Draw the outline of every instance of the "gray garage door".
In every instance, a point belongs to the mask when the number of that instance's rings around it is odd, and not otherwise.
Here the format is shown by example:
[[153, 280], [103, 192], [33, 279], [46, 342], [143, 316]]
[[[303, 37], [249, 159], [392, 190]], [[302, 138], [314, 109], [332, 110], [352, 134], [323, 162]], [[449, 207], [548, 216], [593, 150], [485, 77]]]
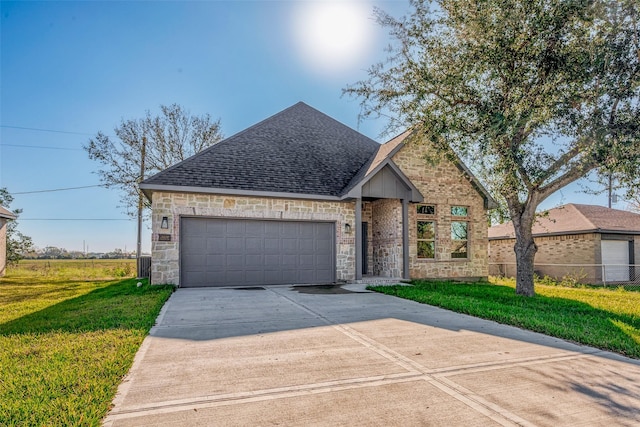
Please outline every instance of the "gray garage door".
[[335, 231], [333, 223], [319, 222], [194, 218], [181, 218], [181, 287], [224, 286], [242, 286], [280, 284], [329, 283], [334, 281], [335, 273]]

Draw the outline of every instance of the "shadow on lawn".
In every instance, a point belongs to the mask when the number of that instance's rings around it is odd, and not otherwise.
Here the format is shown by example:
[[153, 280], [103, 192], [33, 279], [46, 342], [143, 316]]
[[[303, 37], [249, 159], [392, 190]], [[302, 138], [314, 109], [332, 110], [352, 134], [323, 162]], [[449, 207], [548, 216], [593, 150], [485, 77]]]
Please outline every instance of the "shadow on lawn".
[[136, 287], [137, 279], [127, 279], [100, 288], [83, 295], [63, 301], [40, 310], [7, 322], [0, 325], [0, 336], [23, 333], [45, 333], [54, 331], [67, 332], [85, 332], [114, 329], [139, 328], [141, 324], [148, 325], [147, 330], [151, 327], [155, 319], [155, 315], [166, 299], [161, 297], [160, 293], [172, 291], [173, 286], [153, 286], [145, 285], [141, 287]]

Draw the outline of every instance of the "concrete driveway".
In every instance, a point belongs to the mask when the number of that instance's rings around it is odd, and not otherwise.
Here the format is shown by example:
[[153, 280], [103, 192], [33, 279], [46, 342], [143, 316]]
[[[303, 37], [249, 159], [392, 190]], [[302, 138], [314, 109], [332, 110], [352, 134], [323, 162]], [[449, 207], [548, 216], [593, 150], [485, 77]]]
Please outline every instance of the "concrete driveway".
[[254, 289], [180, 289], [171, 297], [139, 351], [131, 371], [121, 385], [112, 410], [104, 422], [108, 426], [170, 425], [175, 426], [269, 426], [273, 425], [432, 426], [636, 426], [640, 424], [640, 362], [613, 354], [401, 299], [364, 291], [362, 286], [352, 285], [341, 288], [303, 287], [274, 287]]

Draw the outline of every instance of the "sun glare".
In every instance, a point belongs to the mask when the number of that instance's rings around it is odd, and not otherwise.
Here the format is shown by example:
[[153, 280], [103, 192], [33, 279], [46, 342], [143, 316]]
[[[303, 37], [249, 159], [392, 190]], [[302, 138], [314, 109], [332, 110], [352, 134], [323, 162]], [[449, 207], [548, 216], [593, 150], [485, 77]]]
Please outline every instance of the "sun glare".
[[372, 16], [372, 8], [370, 2], [363, 0], [316, 0], [307, 2], [300, 2], [294, 15], [294, 40], [305, 62], [315, 70], [331, 74], [347, 70], [358, 64], [365, 58], [372, 46], [375, 32], [375, 22]]

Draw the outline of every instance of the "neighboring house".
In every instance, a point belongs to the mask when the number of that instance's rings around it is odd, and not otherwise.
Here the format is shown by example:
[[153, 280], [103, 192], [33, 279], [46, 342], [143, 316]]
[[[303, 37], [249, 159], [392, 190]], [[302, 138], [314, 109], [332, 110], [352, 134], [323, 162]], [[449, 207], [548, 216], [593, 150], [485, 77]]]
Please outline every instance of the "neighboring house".
[[[547, 214], [539, 217], [534, 224], [532, 231], [538, 248], [535, 258], [535, 270], [537, 274], [560, 278], [568, 274], [585, 282], [621, 282], [636, 280], [636, 270], [632, 265], [640, 264], [640, 214], [598, 206], [577, 204], [567, 204], [560, 207], [549, 210]], [[502, 274], [513, 275], [515, 234], [512, 222], [489, 227], [489, 248], [490, 274]]]
[[479, 278], [488, 275], [486, 209], [495, 203], [461, 163], [427, 160], [428, 146], [407, 143], [410, 132], [405, 133], [381, 145], [301, 102], [143, 181], [139, 186], [152, 203], [152, 283], [173, 283], [183, 287], [323, 283], [360, 280], [364, 275], [392, 278]]
[[6, 266], [7, 262], [6, 258], [7, 238], [7, 222], [16, 219], [16, 215], [1, 206], [0, 207], [0, 277], [4, 276], [6, 271]]

